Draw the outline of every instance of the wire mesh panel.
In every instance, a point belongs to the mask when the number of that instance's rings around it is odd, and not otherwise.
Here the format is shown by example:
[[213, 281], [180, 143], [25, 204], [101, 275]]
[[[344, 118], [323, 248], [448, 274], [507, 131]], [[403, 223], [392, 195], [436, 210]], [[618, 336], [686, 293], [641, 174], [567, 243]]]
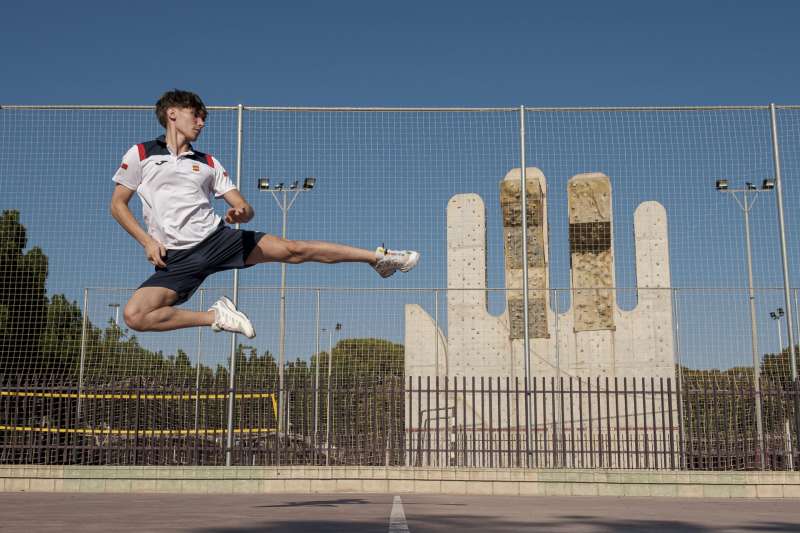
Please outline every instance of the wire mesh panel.
[[[672, 285], [676, 287], [745, 287], [746, 281], [743, 217], [732, 198], [715, 189], [716, 180], [727, 179], [731, 189], [751, 183], [760, 190], [764, 179], [774, 177], [769, 116], [767, 108], [738, 109], [630, 110], [527, 110], [527, 158], [529, 165], [539, 167], [547, 178], [552, 256], [552, 283], [555, 288], [569, 285], [567, 244], [569, 232], [567, 210], [570, 180], [579, 175], [599, 173], [609, 178], [613, 218], [614, 270], [616, 287], [634, 287], [636, 283], [634, 264], [634, 214], [643, 202], [656, 201], [665, 207], [668, 220]], [[761, 198], [751, 214], [754, 265], [756, 286], [778, 286], [782, 283], [774, 190], [767, 196]]]
[[[299, 197], [287, 215], [286, 233], [289, 238], [327, 240], [372, 249], [384, 243], [388, 248], [420, 250], [423, 259], [411, 275], [383, 280], [364, 266], [305, 264], [288, 268], [288, 286], [376, 287], [441, 287], [446, 285], [446, 209], [453, 194], [478, 193], [491, 211], [498, 204], [499, 183], [510, 169], [519, 166], [518, 113], [506, 111], [422, 111], [248, 110], [245, 115], [244, 174], [243, 188], [258, 214], [250, 225], [273, 234], [282, 233], [281, 211], [268, 191], [258, 192], [256, 179], [267, 176], [273, 188], [282, 184], [287, 188], [309, 176], [317, 178], [313, 191]], [[489, 283], [493, 286], [502, 285], [502, 227], [494, 217], [489, 226], [492, 265]], [[251, 269], [242, 275], [242, 286], [277, 286], [277, 268]]]
[[[364, 264], [261, 265], [241, 271], [236, 295], [231, 272], [211, 276], [183, 308], [204, 312], [222, 295], [237, 298], [259, 335], [251, 340], [201, 328], [165, 333], [137, 333], [126, 326], [123, 309], [133, 290], [153, 272], [139, 247], [107, 214], [114, 172], [128, 147], [161, 133], [151, 109], [0, 108], [0, 191], [0, 373], [29, 388], [61, 382], [70, 391], [59, 406], [34, 395], [9, 406], [27, 429], [45, 408], [71, 413], [64, 436], [117, 427], [105, 441], [127, 446], [130, 415], [111, 423], [117, 413], [140, 412], [151, 431], [207, 432], [195, 445], [208, 447], [209, 455], [169, 460], [220, 463], [226, 422], [232, 421], [237, 464], [381, 464], [411, 461], [409, 430], [421, 431], [412, 443], [438, 465], [451, 465], [476, 432], [452, 432], [456, 395], [436, 386], [456, 387], [451, 377], [489, 379], [478, 389], [486, 405], [473, 413], [493, 413], [484, 457], [500, 465], [520, 465], [518, 425], [505, 419], [536, 408], [547, 438], [524, 434], [525, 443], [551, 447], [539, 457], [549, 466], [564, 465], [564, 442], [553, 417], [572, 423], [564, 409], [587, 409], [590, 396], [576, 391], [576, 403], [560, 405], [570, 385], [600, 387], [605, 401], [620, 396], [604, 378], [668, 380], [683, 391], [678, 414], [684, 444], [698, 457], [723, 456], [713, 463], [682, 456], [686, 467], [743, 468], [790, 466], [795, 408], [784, 401], [793, 389], [778, 219], [769, 109], [764, 107], [656, 109], [525, 109], [526, 209], [521, 208], [520, 110], [508, 109], [244, 109], [241, 190], [258, 215], [244, 227], [294, 239], [342, 242], [370, 250], [380, 245], [419, 250], [423, 259], [414, 271], [384, 280]], [[796, 212], [800, 109], [786, 106], [778, 111], [791, 280], [797, 277], [798, 224]], [[197, 148], [215, 155], [232, 174], [237, 162], [237, 112], [230, 108], [212, 110]], [[532, 375], [550, 392], [528, 396], [518, 408], [515, 378], [525, 379], [523, 265], [528, 267], [528, 325]], [[425, 431], [412, 424], [408, 392], [396, 388], [413, 374], [433, 381], [413, 384], [425, 393]], [[124, 395], [161, 391], [145, 406]], [[233, 366], [234, 412], [224, 410]], [[115, 397], [94, 397], [90, 391], [108, 388]], [[21, 439], [43, 432], [25, 431], [8, 438]], [[168, 397], [171, 386], [189, 398]], [[604, 418], [613, 419], [617, 410], [607, 405]], [[647, 402], [661, 394], [650, 387]], [[607, 432], [594, 445], [607, 446]]]
[[[612, 295], [619, 310], [632, 310], [637, 304], [637, 291], [626, 290], [632, 287], [646, 288], [655, 280], [660, 287], [693, 288], [748, 288], [748, 261], [752, 266], [754, 288], [782, 287], [783, 277], [774, 180], [769, 110], [765, 107], [716, 109], [527, 109], [527, 160], [542, 171], [548, 185], [550, 287], [588, 286], [625, 288]], [[718, 347], [738, 341], [740, 346], [749, 346], [749, 301], [744, 293], [734, 302], [734, 290], [726, 296], [714, 292], [694, 293], [677, 303], [686, 328], [704, 328], [704, 337]], [[662, 278], [639, 279], [654, 239], [648, 229], [653, 201], [663, 207], [669, 265]], [[730, 368], [741, 363], [736, 349], [704, 349], [704, 340], [695, 336], [682, 340], [684, 363], [696, 367]], [[770, 330], [768, 312], [785, 306], [781, 291], [760, 290], [756, 297], [758, 331]], [[782, 143], [790, 150], [783, 158], [791, 168], [795, 150], [792, 144], [794, 110], [781, 110]], [[604, 222], [609, 225], [608, 252], [600, 252], [602, 238], [580, 233]], [[793, 189], [791, 171], [784, 175], [788, 199]], [[786, 218], [789, 236], [797, 232], [794, 216]], [[790, 260], [791, 277], [797, 276], [797, 263]], [[597, 257], [584, 267], [583, 256]], [[723, 323], [731, 328], [713, 333]], [[585, 204], [599, 201], [595, 208]]]
[[[0, 363], [4, 370], [38, 375], [75, 376], [79, 366], [74, 364], [77, 330], [81, 328], [84, 289], [88, 287], [134, 288], [154, 272], [141, 248], [110, 216], [108, 208], [114, 184], [111, 180], [125, 152], [134, 144], [155, 138], [163, 132], [151, 108], [133, 109], [17, 109], [3, 108], [0, 112], [0, 140], [4, 147], [0, 156], [0, 173], [3, 177], [0, 223], [3, 257], [0, 269], [3, 333], [0, 337]], [[211, 110], [204, 134], [196, 144], [198, 149], [211, 153], [230, 168], [235, 168], [236, 116], [233, 112]], [[179, 345], [177, 337], [162, 335], [150, 349], [155, 352], [176, 354], [179, 349], [188, 353], [189, 345]], [[90, 330], [104, 336], [111, 312], [92, 311]], [[127, 350], [122, 339], [114, 342], [108, 338], [108, 353]], [[132, 199], [130, 207], [141, 223], [141, 207], [138, 199]], [[223, 274], [214, 279], [220, 285], [230, 284], [230, 274]], [[125, 305], [125, 299], [115, 298], [107, 302]]]
[[[788, 253], [790, 266], [797, 269], [796, 258], [800, 256], [800, 214], [796, 208], [800, 199], [800, 156], [800, 106], [779, 108], [776, 112], [776, 118], [778, 133], [778, 139], [784, 199]], [[792, 270], [792, 285], [797, 285], [796, 279]]]

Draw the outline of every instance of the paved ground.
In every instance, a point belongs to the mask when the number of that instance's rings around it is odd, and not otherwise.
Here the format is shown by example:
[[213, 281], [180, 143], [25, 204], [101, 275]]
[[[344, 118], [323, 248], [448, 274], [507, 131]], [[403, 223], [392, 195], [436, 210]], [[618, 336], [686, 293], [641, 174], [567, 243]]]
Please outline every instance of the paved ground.
[[[564, 497], [471, 497], [414, 495], [401, 495], [402, 513], [393, 495], [209, 495], [0, 493], [0, 531], [106, 532], [185, 531], [210, 533], [301, 532], [436, 532], [519, 532], [523, 531], [584, 532], [738, 532], [742, 531], [781, 532], [800, 532], [800, 502], [789, 500], [722, 500], [639, 498]], [[401, 520], [404, 513], [408, 530]]]

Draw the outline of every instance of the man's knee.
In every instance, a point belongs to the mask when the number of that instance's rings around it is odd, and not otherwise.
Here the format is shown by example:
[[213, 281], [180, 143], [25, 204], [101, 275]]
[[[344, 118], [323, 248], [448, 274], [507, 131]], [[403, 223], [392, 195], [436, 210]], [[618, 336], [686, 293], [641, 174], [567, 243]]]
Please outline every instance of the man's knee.
[[134, 303], [129, 302], [124, 308], [123, 317], [127, 326], [136, 331], [147, 331], [147, 324], [145, 319], [146, 315], [144, 309]]

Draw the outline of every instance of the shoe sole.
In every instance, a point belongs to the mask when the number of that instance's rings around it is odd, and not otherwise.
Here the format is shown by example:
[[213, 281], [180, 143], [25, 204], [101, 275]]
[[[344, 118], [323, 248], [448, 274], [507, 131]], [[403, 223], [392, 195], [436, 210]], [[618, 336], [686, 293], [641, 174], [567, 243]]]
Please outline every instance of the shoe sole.
[[402, 267], [399, 270], [404, 273], [408, 272], [412, 269], [418, 264], [421, 254], [418, 252], [412, 252], [410, 260]]
[[385, 279], [386, 278], [391, 277], [396, 271], [397, 270], [393, 270], [387, 273], [378, 272], [381, 277]]
[[242, 312], [237, 310], [235, 306], [231, 300], [224, 296], [220, 297], [220, 301], [228, 310], [242, 319], [249, 325], [252, 335], [250, 335], [246, 332], [240, 332], [248, 338], [253, 338], [256, 336], [254, 328], [251, 322], [247, 316]]

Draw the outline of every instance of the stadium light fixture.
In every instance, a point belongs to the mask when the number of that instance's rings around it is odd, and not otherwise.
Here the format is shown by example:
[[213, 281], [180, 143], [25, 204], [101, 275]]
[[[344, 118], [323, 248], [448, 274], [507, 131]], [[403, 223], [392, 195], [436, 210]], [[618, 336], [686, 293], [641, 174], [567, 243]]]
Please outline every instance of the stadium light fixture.
[[728, 180], [724, 179], [720, 179], [716, 180], [716, 189], [719, 191], [723, 191], [728, 189]]
[[772, 179], [767, 178], [769, 179], [764, 179], [762, 183], [762, 190], [769, 191], [769, 190], [773, 190], [775, 186], [775, 181]]
[[310, 190], [314, 188], [316, 180], [316, 178], [312, 177], [307, 177], [304, 181], [303, 185], [303, 189], [306, 190]]

